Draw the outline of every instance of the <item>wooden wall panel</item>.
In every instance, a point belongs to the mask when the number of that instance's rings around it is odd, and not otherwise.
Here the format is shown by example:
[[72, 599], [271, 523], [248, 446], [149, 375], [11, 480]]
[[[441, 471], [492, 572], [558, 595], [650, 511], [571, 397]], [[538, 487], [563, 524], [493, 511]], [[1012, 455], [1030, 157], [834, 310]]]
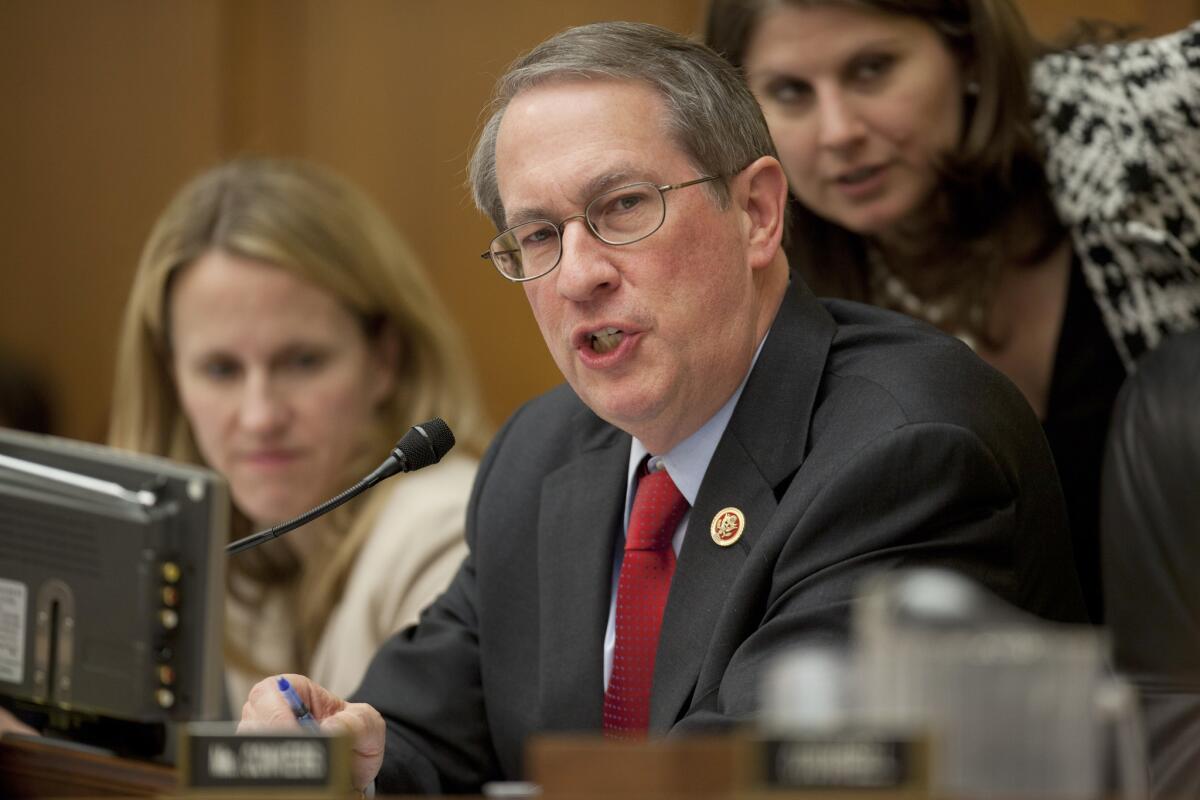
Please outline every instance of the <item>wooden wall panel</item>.
[[0, 128], [0, 171], [6, 190], [0, 198], [0, 345], [36, 359], [57, 387], [60, 434], [102, 440], [107, 419], [117, 327], [138, 253], [155, 217], [182, 181], [228, 156], [248, 152], [304, 156], [327, 163], [363, 184], [405, 231], [434, 276], [463, 328], [480, 371], [492, 417], [499, 422], [521, 401], [558, 381], [518, 289], [507, 285], [476, 257], [492, 232], [471, 206], [464, 185], [464, 169], [478, 114], [495, 77], [512, 58], [557, 29], [602, 18], [644, 19], [690, 32], [702, 0], [564, 2], [459, 0], [435, 3], [383, 0], [344, 3], [325, 0], [49, 0], [0, 3], [0, 92], [7, 120]]
[[0, 91], [4, 116], [0, 136], [0, 345], [28, 356], [44, 369], [55, 387], [60, 432], [94, 440], [104, 435], [117, 329], [131, 274], [149, 223], [179, 183], [199, 165], [215, 158], [218, 149], [217, 6], [207, 3], [162, 3], [157, 0], [121, 0], [99, 3], [53, 1], [4, 3], [0, 10]]
[[226, 156], [246, 152], [301, 155], [307, 142], [306, 107], [309, 89], [307, 52], [311, 49], [305, 6], [293, 0], [226, 0], [221, 5], [220, 39], [215, 44], [218, 57], [218, 73], [222, 92], [219, 120], [222, 154]]
[[[0, 4], [0, 93], [5, 115], [0, 140], [0, 345], [32, 356], [48, 371], [59, 391], [60, 433], [97, 440], [104, 434], [118, 321], [140, 247], [157, 212], [183, 180], [226, 157], [245, 152], [297, 155], [325, 162], [363, 184], [405, 232], [432, 273], [469, 342], [495, 422], [503, 419], [518, 403], [558, 381], [519, 288], [503, 283], [477, 255], [493, 231], [473, 209], [465, 187], [465, 165], [483, 104], [495, 78], [511, 59], [557, 29], [600, 19], [641, 19], [689, 33], [697, 28], [705, 0], [560, 0], [443, 0], [434, 4], [409, 0], [104, 0], [11, 0]], [[1199, 0], [1018, 0], [1039, 35], [1053, 36], [1080, 14], [1143, 24], [1148, 33], [1175, 29], [1198, 15]]]
[[1200, 17], [1200, 0], [1016, 0], [1036, 35], [1051, 41], [1072, 26], [1077, 19], [1101, 20], [1137, 26], [1146, 35], [1156, 35], [1175, 30]]

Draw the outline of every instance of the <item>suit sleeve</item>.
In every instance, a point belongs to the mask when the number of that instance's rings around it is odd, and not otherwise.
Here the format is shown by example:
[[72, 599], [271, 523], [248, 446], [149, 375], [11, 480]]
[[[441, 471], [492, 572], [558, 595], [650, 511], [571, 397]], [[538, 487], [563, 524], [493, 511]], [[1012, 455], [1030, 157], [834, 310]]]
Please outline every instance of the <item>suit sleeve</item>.
[[419, 624], [393, 635], [378, 651], [352, 701], [369, 703], [382, 714], [387, 725], [385, 759], [375, 784], [380, 794], [446, 794], [478, 791], [479, 784], [500, 777], [500, 768], [492, 745], [481, 679], [475, 557], [472, 551], [477, 535], [478, 502], [482, 487], [493, 473], [499, 447], [511, 425], [511, 421], [498, 435], [481, 464], [467, 511], [466, 533], [468, 553], [446, 591], [422, 613]]

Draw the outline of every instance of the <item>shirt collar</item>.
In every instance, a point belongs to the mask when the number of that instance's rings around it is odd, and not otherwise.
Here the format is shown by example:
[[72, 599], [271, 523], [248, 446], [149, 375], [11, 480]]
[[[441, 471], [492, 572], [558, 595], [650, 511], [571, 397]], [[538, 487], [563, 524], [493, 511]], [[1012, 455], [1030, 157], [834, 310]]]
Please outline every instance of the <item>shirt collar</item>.
[[[735, 391], [727, 401], [704, 425], [665, 454], [652, 456], [649, 466], [651, 470], [664, 466], [678, 489], [690, 506], [694, 506], [702, 482], [716, 448], [720, 441], [767, 338], [765, 334], [756, 351], [750, 367]], [[635, 436], [632, 441], [627, 474], [627, 518], [636, 486], [636, 472], [642, 461], [650, 452]]]

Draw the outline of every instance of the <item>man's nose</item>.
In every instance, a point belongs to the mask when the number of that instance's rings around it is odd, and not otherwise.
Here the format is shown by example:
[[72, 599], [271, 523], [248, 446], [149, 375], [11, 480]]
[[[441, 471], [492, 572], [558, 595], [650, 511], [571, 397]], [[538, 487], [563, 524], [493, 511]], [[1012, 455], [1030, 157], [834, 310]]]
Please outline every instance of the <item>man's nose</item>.
[[289, 414], [289, 399], [281, 386], [264, 372], [251, 373], [244, 383], [239, 412], [239, 421], [242, 428], [255, 433], [269, 433], [280, 429], [287, 423]]
[[[620, 275], [610, 259], [613, 246], [603, 242], [593, 234], [582, 214], [564, 220], [561, 227], [562, 251], [561, 260], [557, 270], [557, 291], [563, 297], [578, 302], [584, 302], [594, 299], [597, 294], [612, 290], [619, 283]], [[567, 224], [576, 221], [580, 224], [575, 225]]]
[[853, 100], [841, 88], [830, 88], [818, 92], [817, 107], [818, 141], [821, 146], [829, 148], [844, 148], [858, 142], [864, 134], [864, 125]]

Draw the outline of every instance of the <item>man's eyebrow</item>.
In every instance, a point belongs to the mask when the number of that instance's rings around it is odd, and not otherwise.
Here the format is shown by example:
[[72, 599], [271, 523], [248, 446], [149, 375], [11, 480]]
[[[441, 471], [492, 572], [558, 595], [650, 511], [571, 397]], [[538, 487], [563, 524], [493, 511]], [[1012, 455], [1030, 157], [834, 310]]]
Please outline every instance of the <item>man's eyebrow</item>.
[[514, 210], [505, 216], [505, 224], [508, 229], [535, 220], [551, 220], [553, 216], [551, 212], [541, 207], [528, 207]]
[[595, 176], [580, 188], [581, 202], [585, 203], [608, 190], [632, 183], [646, 180], [644, 172], [634, 173], [632, 169], [623, 168]]
[[[596, 176], [590, 179], [579, 188], [576, 195], [577, 213], [581, 213], [585, 204], [604, 192], [628, 184], [646, 180], [643, 172], [636, 172], [628, 168], [620, 168]], [[511, 228], [535, 220], [548, 220], [554, 222], [559, 221], [554, 211], [542, 206], [530, 206], [515, 209], [506, 215], [506, 226]]]

